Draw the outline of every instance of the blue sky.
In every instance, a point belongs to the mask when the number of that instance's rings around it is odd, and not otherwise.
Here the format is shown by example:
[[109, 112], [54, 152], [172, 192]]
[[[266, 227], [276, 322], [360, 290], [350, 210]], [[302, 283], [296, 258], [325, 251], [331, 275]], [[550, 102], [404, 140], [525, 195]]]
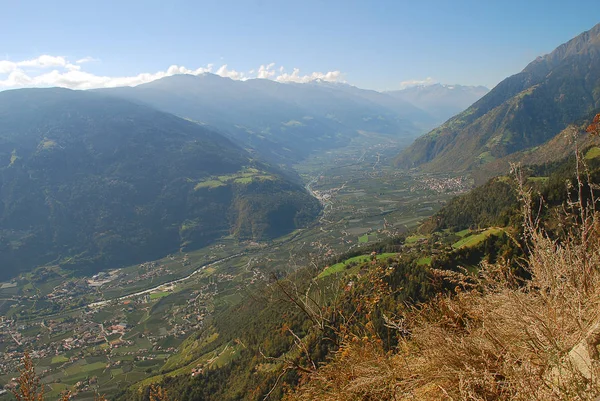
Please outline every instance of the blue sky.
[[[198, 73], [206, 70], [235, 78], [256, 76], [261, 65], [270, 79], [299, 80], [314, 77], [343, 80], [360, 87], [376, 89], [398, 89], [407, 81], [420, 81], [493, 86], [507, 76], [518, 72], [537, 56], [550, 52], [557, 46], [600, 22], [596, 1], [521, 0], [517, 1], [426, 1], [315, 1], [311, 0], [293, 1], [252, 0], [244, 1], [59, 1], [0, 1], [0, 87], [61, 85], [84, 88], [138, 83], [177, 71]], [[42, 54], [51, 57], [40, 61]]]

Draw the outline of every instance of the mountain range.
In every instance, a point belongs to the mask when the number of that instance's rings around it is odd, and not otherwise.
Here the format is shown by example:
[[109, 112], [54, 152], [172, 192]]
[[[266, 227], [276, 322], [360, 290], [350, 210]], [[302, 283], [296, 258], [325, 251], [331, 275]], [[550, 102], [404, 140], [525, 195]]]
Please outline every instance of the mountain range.
[[4, 160], [0, 169], [0, 279], [42, 264], [54, 263], [79, 270], [92, 271], [158, 258], [176, 250], [202, 247], [223, 236], [231, 234], [240, 239], [266, 239], [275, 237], [307, 224], [319, 213], [320, 203], [306, 192], [291, 165], [314, 152], [345, 146], [362, 130], [411, 139], [434, 121], [430, 113], [397, 96], [358, 88], [349, 85], [317, 81], [305, 84], [283, 84], [267, 80], [236, 81], [211, 74], [197, 76], [176, 75], [138, 86], [94, 91], [74, 91], [63, 89], [27, 89], [0, 92], [0, 160]]
[[504, 80], [469, 108], [453, 117], [437, 128], [417, 140], [398, 157], [397, 164], [403, 167], [421, 166], [425, 171], [449, 171], [476, 170], [486, 164], [516, 152], [543, 144], [565, 129], [570, 124], [579, 124], [591, 118], [600, 108], [600, 24], [556, 48], [553, 52], [531, 62], [523, 71]]
[[440, 114], [449, 117], [447, 104], [452, 103], [455, 111], [457, 107], [466, 107], [482, 95], [481, 87], [471, 93], [467, 88], [454, 92], [433, 91], [434, 88], [418, 88], [411, 91], [415, 100], [421, 91], [428, 94], [421, 96], [420, 107], [411, 102], [408, 95], [403, 98], [404, 91], [396, 92], [390, 94], [361, 89], [347, 84], [318, 81], [301, 84], [291, 83], [285, 84], [263, 79], [238, 81], [206, 73], [197, 76], [189, 75], [176, 75], [134, 87], [125, 87], [102, 90], [104, 93], [143, 103], [167, 112], [214, 127], [237, 143], [264, 158], [279, 164], [289, 164], [299, 161], [315, 151], [332, 149], [346, 145], [362, 131], [391, 135], [410, 140], [436, 125]]

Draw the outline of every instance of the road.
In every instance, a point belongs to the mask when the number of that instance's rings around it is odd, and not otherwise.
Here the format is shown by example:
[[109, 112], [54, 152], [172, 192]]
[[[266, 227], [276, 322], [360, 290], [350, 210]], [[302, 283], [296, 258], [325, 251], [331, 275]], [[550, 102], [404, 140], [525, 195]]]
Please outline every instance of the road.
[[243, 253], [237, 253], [204, 265], [200, 267], [193, 272], [187, 276], [167, 282], [161, 284], [157, 286], [147, 289], [119, 297], [92, 303], [92, 304], [87, 305], [87, 307], [94, 308], [100, 307], [115, 301], [121, 301], [126, 299], [135, 297], [146, 294], [163, 289], [178, 283], [185, 281], [189, 279], [204, 269], [215, 265], [239, 256], [243, 255]]

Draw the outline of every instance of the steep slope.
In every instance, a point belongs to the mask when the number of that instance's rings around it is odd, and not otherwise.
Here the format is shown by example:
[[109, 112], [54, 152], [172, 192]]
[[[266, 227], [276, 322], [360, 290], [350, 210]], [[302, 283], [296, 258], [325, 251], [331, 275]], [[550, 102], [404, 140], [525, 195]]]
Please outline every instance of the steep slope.
[[600, 137], [587, 134], [583, 128], [570, 125], [550, 140], [540, 145], [520, 151], [516, 152], [483, 165], [473, 173], [476, 184], [483, 183], [494, 176], [505, 174], [509, 171], [511, 164], [530, 165], [539, 165], [558, 161], [574, 155], [577, 149], [584, 151], [591, 146], [596, 145], [600, 145]]
[[453, 85], [435, 84], [424, 86], [416, 86], [396, 91], [390, 91], [385, 93], [395, 98], [406, 101], [429, 113], [435, 120], [436, 125], [441, 124], [453, 116], [465, 110], [470, 106], [489, 92], [489, 89], [483, 86], [473, 86]]
[[406, 102], [379, 94], [394, 103], [394, 109], [356, 93], [361, 90], [348, 90], [349, 85], [332, 85], [324, 83], [294, 84], [284, 84], [264, 79], [254, 79], [246, 81], [237, 81], [210, 74], [196, 75], [176, 75], [138, 86], [104, 90], [105, 93], [148, 104], [159, 109], [215, 127], [239, 144], [277, 163], [289, 164], [302, 159], [314, 151], [334, 148], [346, 145], [361, 130], [412, 138], [422, 131], [411, 122], [413, 116], [427, 120], [427, 114]]
[[485, 96], [465, 111], [452, 118], [441, 126], [416, 141], [398, 157], [397, 164], [406, 167], [423, 166], [426, 170], [435, 171], [472, 169], [517, 151], [544, 143], [572, 123], [589, 116], [600, 107], [600, 24], [559, 47], [551, 53], [532, 62], [521, 72], [504, 80]]
[[72, 91], [63, 89], [35, 89], [0, 92], [0, 279], [39, 264], [52, 262], [83, 269], [95, 269], [157, 258], [184, 246], [193, 248], [209, 243], [221, 235], [231, 233], [243, 238], [263, 238], [287, 232], [310, 220], [319, 211], [319, 205], [300, 185], [292, 182], [275, 169], [252, 159], [249, 154], [222, 136], [193, 123], [147, 107], [96, 93]]

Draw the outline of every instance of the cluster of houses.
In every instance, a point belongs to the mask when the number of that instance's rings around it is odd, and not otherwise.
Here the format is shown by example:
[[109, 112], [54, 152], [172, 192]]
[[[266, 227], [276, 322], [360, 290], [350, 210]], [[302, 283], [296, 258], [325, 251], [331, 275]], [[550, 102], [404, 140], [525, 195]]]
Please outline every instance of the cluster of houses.
[[465, 176], [461, 176], [459, 177], [421, 177], [418, 182], [411, 187], [411, 192], [426, 190], [431, 190], [438, 193], [457, 194], [463, 193], [471, 189], [471, 181]]

